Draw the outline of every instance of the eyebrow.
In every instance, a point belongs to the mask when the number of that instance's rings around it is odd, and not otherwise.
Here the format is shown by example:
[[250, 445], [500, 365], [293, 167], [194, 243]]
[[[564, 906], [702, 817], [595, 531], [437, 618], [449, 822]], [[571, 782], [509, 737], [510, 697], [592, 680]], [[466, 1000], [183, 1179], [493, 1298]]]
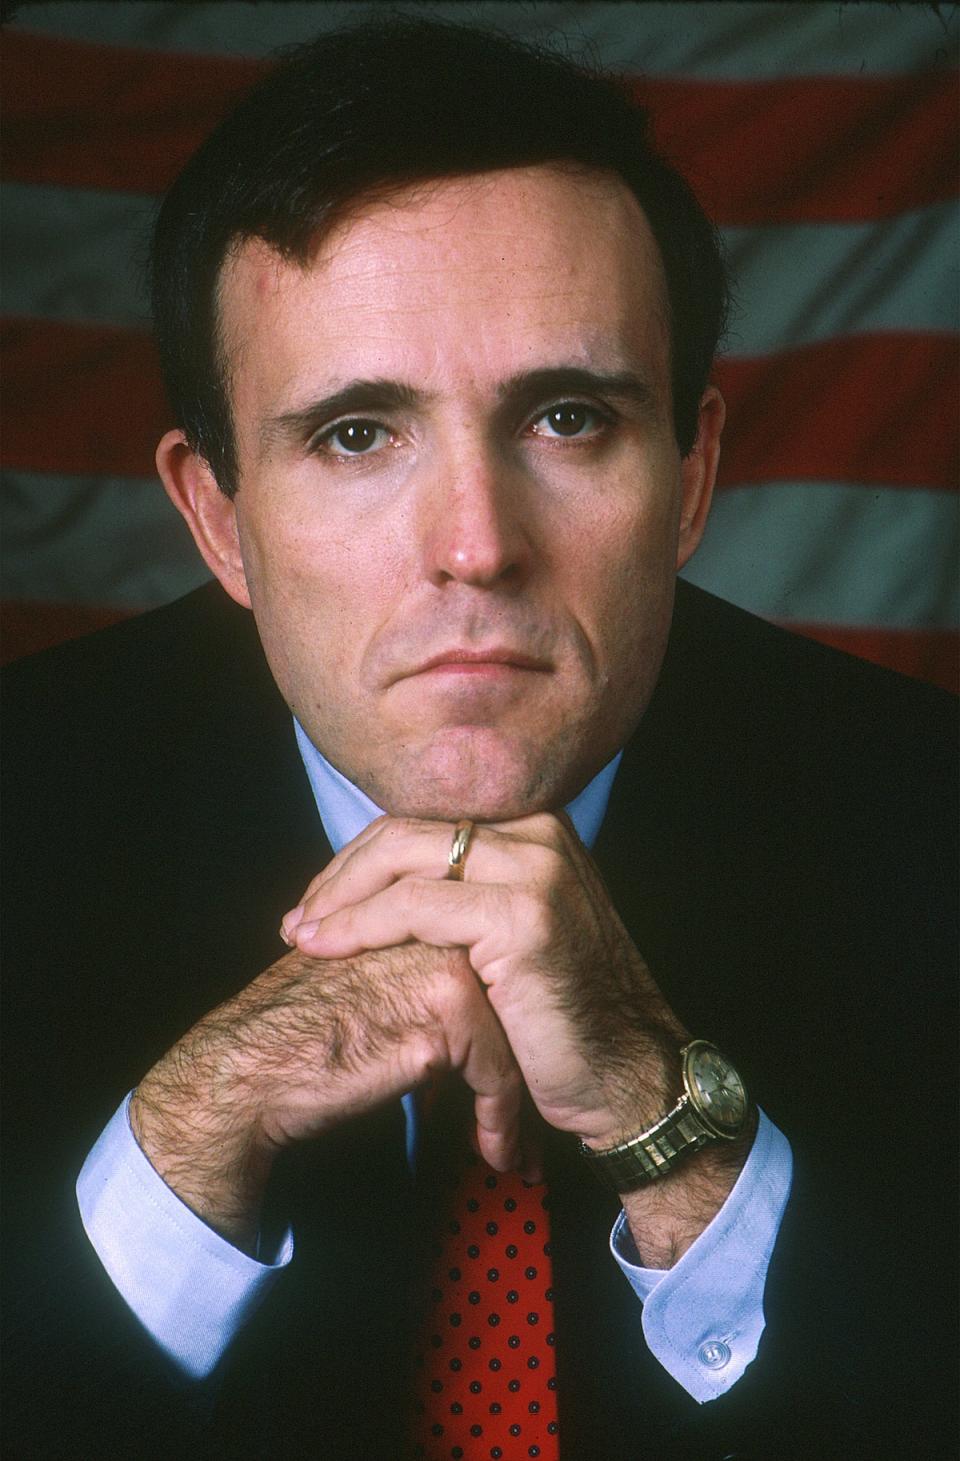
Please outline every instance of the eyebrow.
[[259, 434], [262, 447], [268, 447], [278, 442], [295, 442], [305, 439], [322, 426], [338, 417], [353, 414], [415, 409], [425, 404], [429, 397], [402, 382], [378, 378], [355, 380], [329, 395], [315, 399], [300, 408], [265, 419], [261, 424]]
[[647, 409], [655, 404], [655, 394], [650, 384], [639, 374], [631, 371], [603, 372], [577, 366], [562, 365], [524, 372], [510, 378], [499, 387], [498, 394], [501, 401], [513, 408], [528, 406], [532, 407], [550, 397], [589, 395], [598, 395], [629, 403]]
[[[421, 409], [435, 399], [435, 394], [421, 391], [404, 382], [383, 378], [354, 380], [333, 393], [313, 400], [301, 407], [266, 419], [261, 425], [259, 434], [262, 447], [305, 440], [321, 427], [340, 417], [359, 414]], [[550, 398], [584, 395], [599, 395], [647, 409], [655, 405], [655, 392], [642, 376], [632, 371], [602, 372], [579, 366], [562, 365], [518, 373], [500, 384], [496, 391], [501, 411], [522, 411]]]

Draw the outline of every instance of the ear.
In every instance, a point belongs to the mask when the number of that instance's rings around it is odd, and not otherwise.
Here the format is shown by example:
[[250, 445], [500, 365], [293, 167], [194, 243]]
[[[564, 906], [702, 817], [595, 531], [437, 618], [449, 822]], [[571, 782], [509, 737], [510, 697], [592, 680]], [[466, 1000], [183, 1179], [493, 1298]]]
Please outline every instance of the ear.
[[681, 569], [692, 556], [701, 540], [710, 509], [720, 455], [720, 440], [725, 420], [726, 408], [722, 397], [715, 387], [710, 386], [699, 403], [697, 437], [690, 451], [681, 462], [681, 508], [677, 562], [677, 568]]
[[235, 505], [220, 489], [208, 465], [188, 445], [182, 431], [174, 430], [165, 434], [156, 449], [156, 465], [168, 496], [186, 521], [197, 547], [205, 562], [233, 599], [249, 609], [251, 605], [240, 548]]

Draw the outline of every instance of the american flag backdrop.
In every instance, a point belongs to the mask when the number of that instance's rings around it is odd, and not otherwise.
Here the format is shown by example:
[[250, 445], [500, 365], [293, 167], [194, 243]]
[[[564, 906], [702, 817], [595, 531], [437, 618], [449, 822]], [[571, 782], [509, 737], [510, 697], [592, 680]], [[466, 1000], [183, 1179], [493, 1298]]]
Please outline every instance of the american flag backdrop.
[[[944, 5], [705, 3], [400, 4], [389, 8], [492, 24], [518, 35], [583, 51], [628, 75], [655, 116], [659, 144], [685, 171], [724, 235], [734, 276], [736, 307], [716, 379], [729, 403], [729, 422], [713, 521], [686, 577], [760, 615], [922, 678], [956, 687], [958, 387], [957, 316], [957, 7]], [[4, 655], [7, 659], [173, 598], [204, 579], [206, 573], [153, 472], [153, 446], [169, 424], [147, 325], [141, 274], [146, 239], [157, 198], [202, 136], [262, 68], [269, 50], [386, 7], [351, 3], [82, 3], [17, 5], [4, 30], [3, 553]]]

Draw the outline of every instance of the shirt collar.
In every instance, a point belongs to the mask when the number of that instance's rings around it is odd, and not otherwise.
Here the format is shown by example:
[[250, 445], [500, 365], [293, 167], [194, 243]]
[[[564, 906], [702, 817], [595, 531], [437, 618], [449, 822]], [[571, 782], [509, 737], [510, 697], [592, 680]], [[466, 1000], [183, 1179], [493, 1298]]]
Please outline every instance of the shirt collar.
[[[335, 852], [359, 834], [371, 822], [384, 813], [369, 797], [326, 760], [309, 739], [298, 722], [294, 720], [296, 739], [326, 836]], [[622, 755], [620, 751], [565, 808], [581, 840], [589, 849], [594, 845], [604, 818], [612, 784]]]

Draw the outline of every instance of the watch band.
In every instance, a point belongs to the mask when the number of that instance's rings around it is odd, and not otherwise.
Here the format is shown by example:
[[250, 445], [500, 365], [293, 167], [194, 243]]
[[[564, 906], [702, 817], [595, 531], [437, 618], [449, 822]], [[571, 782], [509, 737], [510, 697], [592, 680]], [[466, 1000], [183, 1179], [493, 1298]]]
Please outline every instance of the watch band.
[[618, 1193], [629, 1192], [665, 1175], [689, 1152], [696, 1150], [714, 1139], [714, 1135], [701, 1122], [692, 1108], [689, 1097], [685, 1092], [673, 1109], [646, 1131], [611, 1148], [596, 1150], [581, 1142], [581, 1152], [600, 1179]]

